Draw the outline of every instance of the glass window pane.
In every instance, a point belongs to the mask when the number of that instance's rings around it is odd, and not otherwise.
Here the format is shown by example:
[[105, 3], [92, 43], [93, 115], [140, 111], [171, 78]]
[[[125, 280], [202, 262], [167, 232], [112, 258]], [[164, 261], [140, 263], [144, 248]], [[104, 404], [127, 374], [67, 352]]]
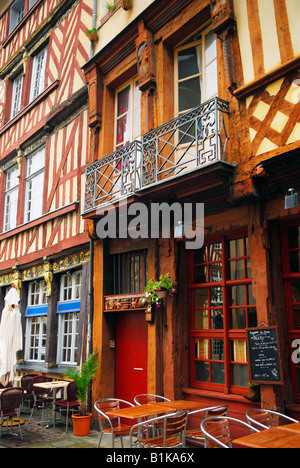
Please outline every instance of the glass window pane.
[[246, 365], [242, 365], [234, 364], [231, 366], [232, 372], [232, 384], [236, 386], [247, 387], [248, 385], [248, 366]]
[[201, 69], [200, 50], [200, 46], [195, 46], [187, 49], [183, 50], [178, 53], [178, 76], [179, 80], [201, 73]]
[[207, 266], [203, 265], [204, 266], [196, 266], [194, 269], [194, 282], [195, 284], [199, 284], [208, 282], [208, 279], [207, 274], [208, 270]]
[[203, 289], [199, 289], [195, 290], [195, 308], [201, 308], [208, 307], [208, 289], [204, 288]]
[[208, 311], [209, 310], [195, 310], [195, 319], [194, 328], [197, 329], [207, 329], [209, 328]]
[[290, 249], [295, 248], [300, 248], [300, 226], [295, 226], [297, 227], [292, 227], [288, 229], [288, 245]]
[[230, 289], [230, 291], [231, 305], [236, 306], [245, 305], [246, 303], [246, 291], [245, 286], [232, 286]]
[[247, 352], [246, 341], [244, 340], [233, 340], [231, 343], [231, 360], [237, 362], [247, 362]]
[[223, 277], [222, 272], [222, 264], [210, 264], [209, 268], [210, 276], [210, 282], [217, 282], [222, 281]]
[[211, 358], [215, 360], [224, 360], [224, 342], [223, 340], [213, 339], [211, 341]]
[[119, 116], [125, 114], [129, 109], [129, 103], [130, 89], [130, 85], [123, 90], [118, 93], [117, 111], [117, 115]]
[[206, 362], [196, 361], [195, 364], [195, 377], [196, 381], [209, 382], [209, 364]]
[[209, 357], [209, 340], [205, 339], [196, 339], [195, 342], [195, 358], [198, 359], [208, 359]]
[[224, 325], [223, 315], [223, 311], [221, 310], [211, 310], [211, 329], [223, 329]]
[[206, 68], [206, 97], [205, 95], [206, 100], [216, 95], [217, 95], [218, 91], [217, 82], [217, 60], [214, 60], [213, 62], [209, 64]]
[[224, 384], [225, 382], [225, 375], [224, 364], [220, 363], [212, 363], [211, 366], [211, 373], [212, 375], [211, 379], [212, 383], [220, 384]]
[[231, 322], [230, 327], [233, 329], [244, 329], [247, 327], [246, 316], [246, 309], [242, 308], [238, 309], [232, 309], [231, 314]]
[[201, 77], [197, 77], [195, 78], [189, 79], [179, 83], [179, 112], [183, 112], [198, 106], [201, 102]]
[[236, 258], [243, 257], [244, 255], [244, 242], [243, 238], [239, 238], [241, 239], [235, 239], [231, 240], [228, 242], [229, 250], [229, 258]]
[[210, 291], [210, 305], [215, 307], [218, 306], [222, 306], [223, 304], [223, 288], [221, 287], [217, 287], [215, 288], [211, 288]]
[[244, 260], [243, 259], [239, 260], [229, 261], [229, 279], [231, 280], [242, 279], [245, 277], [244, 266]]
[[205, 60], [206, 64], [207, 64], [216, 58], [217, 54], [216, 41], [216, 36], [214, 32], [210, 31], [205, 37]]
[[299, 273], [300, 271], [300, 251], [296, 251], [294, 252], [290, 252], [289, 256], [290, 260], [290, 272], [293, 273]]

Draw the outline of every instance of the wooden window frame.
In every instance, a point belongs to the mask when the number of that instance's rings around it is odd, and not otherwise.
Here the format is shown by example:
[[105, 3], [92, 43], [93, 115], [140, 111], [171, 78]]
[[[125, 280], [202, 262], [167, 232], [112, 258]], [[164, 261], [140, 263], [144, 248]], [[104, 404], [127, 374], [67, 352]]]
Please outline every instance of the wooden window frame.
[[[247, 261], [251, 257], [246, 245], [247, 234], [239, 234], [235, 236], [225, 237], [208, 242], [205, 246], [206, 250], [211, 245], [219, 243], [222, 245], [221, 256], [222, 277], [220, 281], [212, 281], [204, 283], [194, 283], [194, 271], [195, 265], [201, 266], [205, 265], [207, 266], [220, 263], [219, 261], [210, 261], [207, 254], [206, 262], [194, 263], [194, 251], [189, 252], [189, 315], [190, 337], [190, 387], [208, 390], [242, 395], [247, 394], [248, 388], [245, 382], [245, 386], [234, 384], [233, 379], [233, 366], [235, 365], [247, 367], [247, 380], [243, 374], [243, 379], [249, 381], [249, 366], [247, 360], [241, 360], [240, 355], [237, 360], [232, 354], [235, 345], [240, 347], [237, 351], [236, 356], [241, 352], [241, 341], [245, 343], [243, 351], [244, 355], [247, 359], [246, 350], [246, 329], [250, 324], [250, 315], [247, 313], [252, 309], [256, 309], [255, 304], [250, 304], [250, 298], [247, 294], [250, 285], [252, 285], [252, 278], [248, 276]], [[199, 329], [195, 329], [195, 312], [198, 310], [206, 310], [209, 312], [219, 310], [223, 312], [223, 328], [212, 328], [210, 324], [207, 328]], [[223, 340], [223, 355], [222, 359], [217, 359], [212, 357], [211, 346], [209, 349], [209, 354], [205, 356], [200, 354], [197, 359], [195, 355], [197, 340], [204, 340], [204, 343]], [[245, 310], [246, 323], [246, 327], [241, 329], [231, 327], [231, 317], [232, 309], [240, 308]], [[229, 279], [229, 269], [230, 261], [244, 260], [244, 277], [239, 279]], [[245, 304], [238, 306], [234, 306], [230, 301], [230, 293], [234, 286], [241, 286], [245, 288]], [[229, 258], [228, 245], [229, 241], [236, 239], [243, 239], [244, 256]], [[216, 382], [212, 382], [212, 363], [224, 364], [224, 381]], [[201, 362], [208, 363], [208, 381], [201, 381], [196, 378], [196, 362]], [[194, 298], [197, 290], [205, 290], [209, 290], [207, 298], [207, 305], [197, 308]], [[222, 288], [223, 298], [220, 306], [211, 303], [210, 296], [215, 288]], [[251, 326], [255, 326], [257, 323], [257, 319], [251, 322]], [[244, 370], [240, 366], [241, 376]], [[206, 276], [209, 274], [207, 269]], [[211, 279], [207, 276], [207, 280]], [[208, 318], [210, 320], [213, 315]], [[251, 302], [253, 298], [251, 295]]]

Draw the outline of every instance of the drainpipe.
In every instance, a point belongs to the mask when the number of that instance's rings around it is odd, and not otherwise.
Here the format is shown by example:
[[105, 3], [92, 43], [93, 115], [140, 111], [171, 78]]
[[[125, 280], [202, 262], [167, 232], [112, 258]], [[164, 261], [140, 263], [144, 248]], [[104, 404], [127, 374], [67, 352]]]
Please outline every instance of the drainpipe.
[[[96, 27], [97, 9], [97, 4], [98, 0], [93, 0], [93, 6], [92, 23], [92, 28], [94, 28]], [[90, 47], [90, 55], [89, 59], [91, 59], [93, 57], [94, 53], [94, 49], [95, 45], [94, 42], [91, 42]]]

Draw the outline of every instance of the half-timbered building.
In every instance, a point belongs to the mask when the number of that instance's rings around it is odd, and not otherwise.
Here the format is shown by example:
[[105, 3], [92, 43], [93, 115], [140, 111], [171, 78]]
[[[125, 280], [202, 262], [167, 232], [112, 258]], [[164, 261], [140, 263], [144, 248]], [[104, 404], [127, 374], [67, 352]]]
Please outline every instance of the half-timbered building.
[[23, 351], [18, 354], [18, 370], [21, 374], [30, 372], [45, 373], [49, 375], [63, 374], [65, 367], [78, 364], [87, 351], [88, 342], [89, 240], [81, 214], [83, 207], [85, 168], [89, 151], [88, 124], [88, 92], [82, 67], [89, 58], [91, 42], [86, 35], [86, 29], [92, 28], [92, 2], [88, 0], [3, 0], [0, 6], [0, 205], [0, 281], [1, 290], [0, 307], [2, 311], [6, 291], [13, 283], [20, 294], [20, 306], [24, 336]]
[[[93, 399], [115, 395], [130, 400], [138, 393], [162, 394], [170, 398], [186, 398], [214, 404], [229, 404], [231, 416], [243, 417], [252, 404], [290, 412], [299, 410], [299, 360], [294, 359], [299, 336], [299, 283], [300, 221], [298, 201], [291, 205], [285, 195], [296, 197], [299, 186], [299, 139], [300, 111], [299, 86], [300, 44], [298, 30], [300, 10], [297, 0], [143, 0], [131, 0], [128, 10], [123, 1], [111, 2], [113, 7], [108, 12], [99, 0], [94, 10], [99, 38], [92, 56], [84, 67], [89, 89], [90, 164], [87, 168], [84, 216], [87, 221], [93, 248], [93, 345], [100, 351], [101, 363], [93, 391]], [[199, 249], [187, 249], [183, 236], [142, 235], [132, 238], [125, 229], [137, 214], [135, 202], [150, 209], [154, 203], [204, 204], [204, 246]], [[283, 374], [280, 384], [261, 383], [261, 404], [247, 400], [250, 366], [247, 350], [247, 328], [277, 326]], [[177, 293], [164, 299], [164, 307], [148, 309], [142, 298], [147, 280], [167, 273], [178, 283]], [[115, 229], [104, 228], [109, 213], [120, 214]]]

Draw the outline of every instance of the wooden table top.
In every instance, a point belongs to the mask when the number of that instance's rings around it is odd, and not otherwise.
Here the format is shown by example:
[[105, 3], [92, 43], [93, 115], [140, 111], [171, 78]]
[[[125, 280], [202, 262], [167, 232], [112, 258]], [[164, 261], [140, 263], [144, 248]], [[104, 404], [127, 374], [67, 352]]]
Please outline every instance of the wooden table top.
[[300, 432], [300, 422], [296, 423], [292, 423], [285, 425], [280, 426], [281, 429], [283, 429], [295, 432]]
[[207, 404], [202, 404], [198, 402], [185, 400], [175, 400], [168, 402], [169, 401], [156, 402], [156, 404], [161, 406], [170, 407], [174, 410], [178, 411], [181, 410], [188, 410], [205, 409], [207, 406]]
[[138, 406], [124, 408], [117, 410], [106, 411], [106, 414], [110, 416], [121, 417], [125, 417], [131, 419], [146, 417], [154, 415], [158, 415], [162, 414], [166, 412], [173, 412], [181, 410], [185, 410], [200, 409], [208, 407], [198, 402], [182, 400], [169, 401], [171, 402], [166, 401], [160, 402], [143, 404]]
[[233, 440], [233, 444], [240, 446], [252, 448], [300, 448], [300, 436], [299, 429], [293, 431], [291, 428], [287, 429], [286, 427], [278, 426], [280, 427], [274, 427], [267, 430], [264, 430], [258, 433], [251, 434], [237, 439]]
[[155, 403], [151, 404], [143, 404], [138, 406], [122, 408], [118, 410], [105, 411], [108, 416], [123, 417], [130, 419], [137, 419], [139, 418], [153, 416], [167, 412], [173, 412], [173, 407], [162, 406]]

